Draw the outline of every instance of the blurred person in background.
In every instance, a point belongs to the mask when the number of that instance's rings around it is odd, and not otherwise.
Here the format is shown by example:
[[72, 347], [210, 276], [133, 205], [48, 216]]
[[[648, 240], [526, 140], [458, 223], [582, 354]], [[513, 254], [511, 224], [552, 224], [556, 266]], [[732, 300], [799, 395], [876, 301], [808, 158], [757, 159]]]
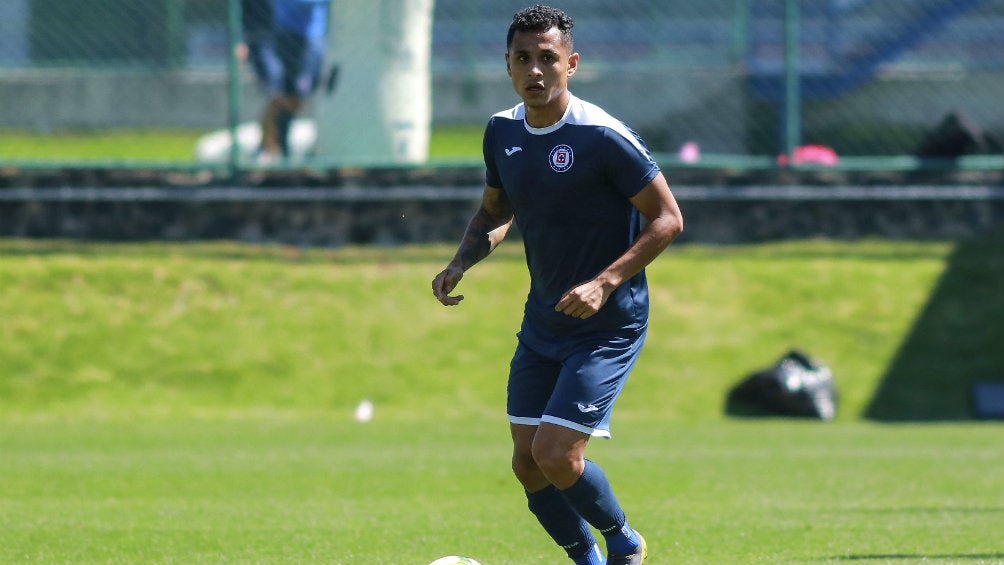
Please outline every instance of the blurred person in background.
[[[642, 565], [647, 554], [646, 542], [630, 525], [601, 467], [584, 456], [590, 437], [610, 437], [610, 415], [639, 353], [647, 331], [649, 302], [645, 269], [683, 229], [683, 217], [665, 178], [638, 135], [600, 108], [571, 95], [567, 83], [577, 69], [580, 55], [573, 50], [572, 19], [562, 11], [536, 5], [516, 13], [507, 35], [506, 67], [521, 104], [492, 116], [484, 133], [483, 150], [487, 173], [481, 206], [471, 220], [454, 257], [432, 282], [432, 292], [444, 306], [458, 305], [464, 296], [451, 295], [467, 271], [501, 243], [514, 221], [522, 236], [531, 283], [509, 372], [507, 410], [513, 446], [512, 469], [525, 491], [529, 508], [543, 528], [576, 565]], [[607, 555], [602, 554], [589, 526], [603, 534]]]
[[289, 156], [288, 135], [292, 121], [303, 108], [306, 100], [318, 88], [328, 34], [329, 0], [242, 0], [242, 19], [244, 46], [239, 48], [238, 56], [249, 60], [268, 99], [261, 117], [262, 138], [257, 160], [261, 164], [274, 163]]

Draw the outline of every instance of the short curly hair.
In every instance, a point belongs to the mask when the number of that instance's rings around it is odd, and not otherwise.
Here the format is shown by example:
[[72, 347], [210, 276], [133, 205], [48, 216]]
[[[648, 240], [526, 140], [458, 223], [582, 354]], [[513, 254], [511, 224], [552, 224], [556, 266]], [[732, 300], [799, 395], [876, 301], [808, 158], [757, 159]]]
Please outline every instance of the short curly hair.
[[573, 47], [573, 37], [572, 33], [573, 21], [571, 17], [561, 10], [551, 7], [538, 4], [524, 9], [514, 14], [512, 22], [508, 30], [506, 48], [510, 47], [514, 36], [517, 31], [531, 31], [536, 32], [547, 31], [553, 28], [558, 29], [570, 51]]

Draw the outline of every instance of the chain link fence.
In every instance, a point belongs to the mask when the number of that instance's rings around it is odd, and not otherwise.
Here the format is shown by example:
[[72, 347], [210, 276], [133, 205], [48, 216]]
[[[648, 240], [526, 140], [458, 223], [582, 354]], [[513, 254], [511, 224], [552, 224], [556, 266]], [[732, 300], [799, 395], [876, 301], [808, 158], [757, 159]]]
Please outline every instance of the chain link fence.
[[[964, 167], [1002, 167], [1001, 142], [1004, 132], [1004, 0], [569, 0], [552, 2], [575, 18], [576, 49], [583, 57], [571, 88], [577, 95], [602, 106], [643, 134], [651, 149], [670, 161], [739, 166], [776, 166], [778, 156], [809, 145], [838, 155], [841, 165], [886, 167], [965, 155]], [[2, 0], [0, 7], [0, 137], [25, 136], [41, 139], [34, 163], [57, 165], [65, 156], [45, 145], [65, 131], [109, 132], [139, 129], [153, 138], [158, 131], [210, 132], [257, 120], [265, 101], [248, 66], [232, 64], [231, 54], [239, 38], [239, 0]], [[513, 13], [527, 4], [508, 0], [435, 0], [431, 42], [432, 130], [468, 126], [475, 132], [492, 113], [518, 103], [504, 70], [505, 33]], [[321, 104], [353, 105], [334, 85], [316, 93], [302, 116], [309, 120]], [[18, 158], [0, 153], [0, 163], [16, 163]], [[198, 166], [194, 153], [176, 159]], [[476, 162], [480, 139], [474, 138], [471, 159]], [[314, 160], [317, 166], [351, 164]], [[353, 37], [333, 37], [332, 41], [353, 41]], [[331, 0], [335, 3], [378, 0]]]

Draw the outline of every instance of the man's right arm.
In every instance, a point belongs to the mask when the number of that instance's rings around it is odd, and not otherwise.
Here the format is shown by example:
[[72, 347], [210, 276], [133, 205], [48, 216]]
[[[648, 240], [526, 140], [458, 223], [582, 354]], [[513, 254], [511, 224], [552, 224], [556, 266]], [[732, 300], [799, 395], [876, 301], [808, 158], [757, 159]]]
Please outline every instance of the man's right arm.
[[463, 295], [449, 296], [468, 269], [491, 253], [505, 237], [511, 225], [513, 218], [512, 208], [503, 190], [486, 184], [484, 189], [481, 206], [469, 222], [464, 235], [453, 258], [444, 270], [437, 275], [432, 283], [432, 290], [437, 299], [444, 305], [455, 305], [464, 299]]

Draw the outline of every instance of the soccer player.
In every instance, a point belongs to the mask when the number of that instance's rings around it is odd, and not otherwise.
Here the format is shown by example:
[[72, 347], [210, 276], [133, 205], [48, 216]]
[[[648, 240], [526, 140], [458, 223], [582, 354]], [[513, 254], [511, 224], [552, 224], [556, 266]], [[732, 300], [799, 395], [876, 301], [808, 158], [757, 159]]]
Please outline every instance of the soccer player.
[[242, 7], [243, 28], [247, 44], [247, 53], [261, 84], [269, 98], [261, 117], [262, 139], [257, 161], [262, 164], [271, 164], [289, 156], [288, 137], [292, 121], [304, 106], [306, 100], [317, 88], [324, 56], [328, 23], [329, 0], [243, 0]]
[[[444, 306], [458, 305], [464, 296], [451, 294], [467, 271], [500, 244], [514, 220], [522, 237], [531, 281], [508, 381], [507, 410], [513, 444], [512, 469], [525, 490], [529, 508], [549, 535], [578, 565], [641, 565], [647, 553], [645, 540], [629, 525], [601, 467], [584, 457], [590, 437], [609, 437], [612, 407], [639, 353], [647, 331], [648, 295], [644, 270], [682, 230], [682, 215], [667, 182], [642, 141], [627, 127], [598, 107], [573, 96], [567, 86], [580, 61], [573, 48], [572, 19], [560, 10], [538, 5], [516, 13], [508, 31], [505, 61], [512, 84], [523, 103], [491, 117], [482, 142], [487, 171], [481, 206], [469, 223], [454, 258], [432, 281], [432, 292]], [[605, 560], [589, 525], [604, 535], [607, 555]]]

